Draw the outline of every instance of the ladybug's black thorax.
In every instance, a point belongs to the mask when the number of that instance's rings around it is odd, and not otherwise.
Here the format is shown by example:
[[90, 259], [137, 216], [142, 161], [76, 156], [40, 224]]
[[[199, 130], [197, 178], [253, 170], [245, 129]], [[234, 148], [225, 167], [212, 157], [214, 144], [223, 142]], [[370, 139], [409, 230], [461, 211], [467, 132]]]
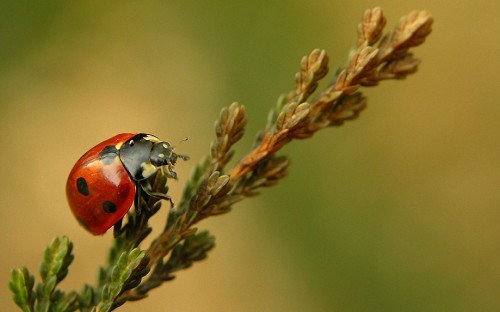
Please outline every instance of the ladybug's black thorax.
[[133, 180], [138, 181], [144, 180], [150, 176], [150, 171], [153, 170], [151, 162], [151, 151], [154, 145], [155, 141], [159, 141], [157, 138], [151, 135], [141, 133], [136, 135], [125, 142], [121, 147], [119, 151], [120, 159]]

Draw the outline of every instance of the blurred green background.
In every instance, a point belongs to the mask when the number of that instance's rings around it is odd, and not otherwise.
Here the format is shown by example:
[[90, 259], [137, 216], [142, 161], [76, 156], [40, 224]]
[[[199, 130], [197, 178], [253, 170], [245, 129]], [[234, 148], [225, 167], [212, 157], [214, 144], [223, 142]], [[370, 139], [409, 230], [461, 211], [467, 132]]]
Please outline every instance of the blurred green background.
[[[499, 102], [500, 2], [495, 0], [456, 1], [216, 1], [4, 1], [0, 1], [0, 171], [0, 206], [3, 210], [0, 226], [3, 254], [0, 260], [1, 311], [16, 311], [7, 287], [11, 268], [27, 265], [36, 275], [44, 247], [57, 235], [68, 235], [75, 244], [75, 260], [61, 288], [69, 290], [94, 282], [97, 266], [103, 263], [112, 234], [92, 238], [77, 224], [67, 206], [64, 191], [66, 176], [77, 158], [93, 145], [119, 132], [150, 132], [175, 144], [186, 137], [190, 138], [177, 149], [192, 156], [192, 162], [178, 164], [179, 182], [172, 184], [172, 195], [177, 199], [191, 166], [207, 152], [213, 125], [221, 107], [236, 101], [246, 104], [250, 121], [245, 139], [238, 145], [239, 158], [248, 150], [256, 131], [264, 125], [267, 112], [281, 93], [292, 89], [300, 58], [315, 47], [327, 49], [335, 67], [343, 63], [356, 38], [356, 27], [364, 10], [379, 4], [385, 11], [389, 28], [412, 9], [428, 9], [435, 18], [434, 30], [427, 42], [414, 51], [423, 62], [418, 73], [404, 81], [389, 82], [365, 91], [370, 104], [359, 120], [317, 134], [313, 139], [295, 142], [282, 151], [293, 159], [289, 177], [274, 188], [236, 206], [234, 212], [199, 224], [217, 236], [217, 247], [209, 254], [209, 259], [179, 274], [176, 280], [152, 292], [147, 300], [126, 304], [121, 311], [496, 311], [500, 310], [500, 107]], [[164, 210], [154, 221], [161, 228]]]

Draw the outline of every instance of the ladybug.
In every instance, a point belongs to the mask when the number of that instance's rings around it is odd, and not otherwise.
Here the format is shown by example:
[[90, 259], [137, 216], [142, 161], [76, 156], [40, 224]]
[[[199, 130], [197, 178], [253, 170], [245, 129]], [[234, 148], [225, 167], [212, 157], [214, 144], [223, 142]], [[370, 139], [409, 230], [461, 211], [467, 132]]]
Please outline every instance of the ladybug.
[[187, 156], [174, 153], [173, 148], [168, 142], [162, 141], [155, 136], [143, 133], [134, 134], [128, 133], [119, 134], [100, 143], [84, 154], [75, 164], [69, 175], [66, 186], [66, 193], [70, 208], [81, 225], [94, 235], [104, 234], [110, 228], [115, 225], [119, 226], [123, 217], [127, 214], [135, 200], [139, 189], [153, 197], [171, 200], [166, 194], [152, 192], [148, 179], [159, 171], [164, 169], [168, 177], [176, 179], [177, 176], [173, 169], [178, 157], [187, 161]]

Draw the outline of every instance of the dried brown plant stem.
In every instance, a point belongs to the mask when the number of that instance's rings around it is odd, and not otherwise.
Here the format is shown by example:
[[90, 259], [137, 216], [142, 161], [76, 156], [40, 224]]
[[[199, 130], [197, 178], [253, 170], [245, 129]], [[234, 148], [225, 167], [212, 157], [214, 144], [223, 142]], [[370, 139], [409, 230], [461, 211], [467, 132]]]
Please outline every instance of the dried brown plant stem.
[[[382, 38], [382, 33], [386, 20], [380, 7], [366, 10], [358, 27], [358, 36], [357, 47], [351, 54], [346, 68], [339, 70], [334, 83], [323, 90], [310, 104], [306, 101], [318, 86], [318, 80], [324, 77], [328, 71], [328, 57], [325, 51], [317, 49], [302, 59], [301, 70], [296, 76], [296, 89], [288, 97], [288, 101], [281, 111], [274, 128], [265, 132], [260, 143], [231, 170], [230, 177], [233, 183], [253, 170], [265, 159], [274, 154], [293, 139], [307, 138], [323, 127], [342, 125], [344, 121], [355, 119], [366, 106], [366, 99], [357, 90], [362, 86], [373, 86], [386, 79], [402, 79], [416, 71], [420, 62], [408, 52], [410, 48], [420, 45], [430, 33], [433, 20], [430, 14], [425, 11], [414, 11], [400, 19], [398, 24], [394, 30]], [[376, 46], [381, 37], [381, 42]]]
[[350, 55], [346, 66], [337, 71], [332, 83], [328, 85], [311, 99], [317, 88], [320, 80], [327, 75], [329, 58], [324, 50], [316, 49], [301, 59], [300, 70], [295, 76], [295, 89], [284, 97], [277, 108], [271, 112], [267, 127], [258, 138], [255, 147], [230, 170], [225, 169], [234, 154], [233, 145], [242, 137], [247, 120], [244, 106], [235, 103], [223, 109], [215, 126], [216, 139], [211, 144], [209, 156], [196, 166], [187, 184], [182, 198], [177, 209], [171, 210], [165, 230], [152, 243], [147, 252], [153, 272], [139, 287], [126, 291], [120, 296], [119, 300], [136, 300], [144, 297], [149, 290], [172, 278], [171, 272], [167, 270], [161, 275], [154, 274], [166, 266], [163, 259], [167, 257], [175, 247], [195, 235], [197, 230], [194, 225], [205, 218], [229, 212], [232, 205], [246, 197], [252, 196], [258, 193], [258, 189], [274, 185], [287, 175], [289, 161], [287, 157], [275, 155], [279, 150], [294, 139], [304, 139], [313, 136], [315, 132], [323, 128], [342, 125], [346, 121], [355, 119], [366, 106], [367, 100], [359, 91], [360, 87], [374, 86], [385, 79], [404, 79], [408, 75], [415, 73], [420, 62], [408, 50], [421, 44], [430, 33], [433, 20], [427, 11], [414, 11], [400, 19], [398, 24], [392, 32], [383, 35], [386, 20], [381, 9], [377, 7], [365, 12], [359, 25], [357, 45]]

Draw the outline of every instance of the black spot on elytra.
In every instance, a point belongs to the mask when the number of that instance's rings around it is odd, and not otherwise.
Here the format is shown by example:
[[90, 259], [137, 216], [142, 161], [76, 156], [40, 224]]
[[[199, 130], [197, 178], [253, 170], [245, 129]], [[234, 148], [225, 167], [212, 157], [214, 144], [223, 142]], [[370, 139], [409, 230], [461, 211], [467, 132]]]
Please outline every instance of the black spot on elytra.
[[99, 154], [99, 159], [104, 163], [102, 164], [107, 165], [111, 164], [118, 155], [118, 150], [115, 146], [109, 145], [110, 146], [106, 146]]
[[76, 182], [77, 189], [79, 193], [85, 196], [89, 195], [89, 191], [88, 186], [86, 180], [82, 177], [81, 177], [77, 179]]
[[116, 212], [117, 208], [115, 204], [113, 202], [109, 201], [105, 201], [102, 206], [104, 211], [108, 213], [112, 213]]

